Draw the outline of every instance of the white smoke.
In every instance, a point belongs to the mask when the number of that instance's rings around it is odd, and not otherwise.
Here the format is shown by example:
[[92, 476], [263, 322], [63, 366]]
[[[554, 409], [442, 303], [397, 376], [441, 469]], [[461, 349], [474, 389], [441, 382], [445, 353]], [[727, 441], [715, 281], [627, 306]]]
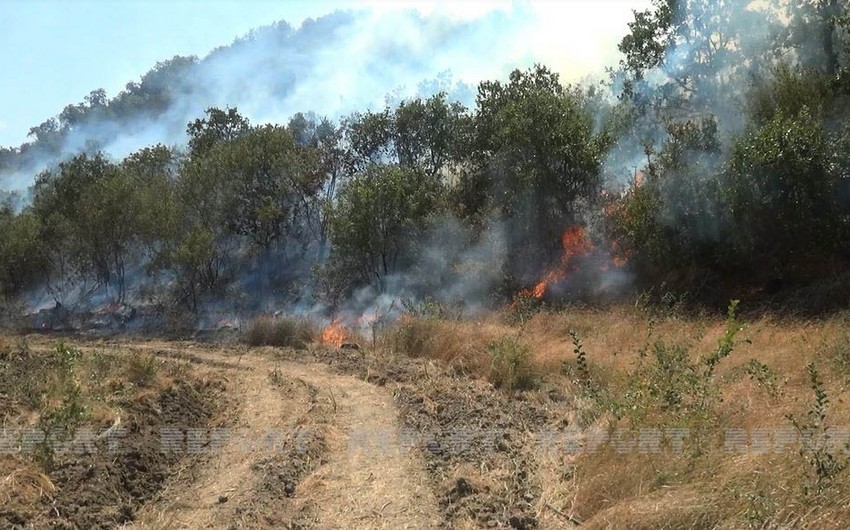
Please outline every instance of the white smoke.
[[[62, 148], [65, 157], [94, 146], [119, 159], [142, 147], [159, 143], [170, 145], [186, 144], [186, 123], [200, 117], [208, 107], [236, 107], [254, 123], [284, 123], [296, 112], [310, 112], [336, 119], [356, 110], [382, 108], [388, 93], [397, 98], [428, 95], [443, 89], [454, 99], [471, 104], [475, 85], [482, 80], [504, 78], [514, 68], [526, 68], [536, 61], [551, 66], [569, 81], [603, 72], [604, 67], [616, 63], [616, 42], [626, 31], [632, 8], [643, 8], [645, 1], [624, 2], [617, 0], [603, 4], [584, 1], [453, 5], [424, 3], [406, 4], [403, 9], [379, 2], [362, 11], [341, 11], [305, 21], [296, 29], [283, 22], [257, 29], [229, 46], [216, 49], [198, 63], [175, 89], [178, 96], [163, 113], [140, 118], [131, 123], [99, 120], [70, 132]], [[25, 190], [37, 172], [56, 163], [54, 159], [32, 161], [13, 177], [0, 175], [0, 187], [7, 190]]]

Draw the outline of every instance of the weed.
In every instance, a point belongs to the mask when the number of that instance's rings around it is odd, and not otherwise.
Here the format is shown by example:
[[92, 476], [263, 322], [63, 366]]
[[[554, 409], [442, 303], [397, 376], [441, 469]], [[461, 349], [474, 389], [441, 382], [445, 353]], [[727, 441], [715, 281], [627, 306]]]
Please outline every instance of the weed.
[[101, 380], [112, 370], [115, 365], [117, 360], [115, 355], [103, 352], [99, 350], [95, 350], [92, 354], [89, 364], [90, 368], [89, 374], [89, 378], [93, 383]]
[[747, 501], [748, 505], [744, 515], [748, 528], [755, 529], [767, 528], [769, 520], [774, 516], [778, 508], [777, 503], [767, 494], [761, 491], [743, 494]]
[[822, 493], [831, 487], [835, 478], [848, 467], [848, 458], [839, 452], [846, 452], [847, 447], [839, 448], [831, 441], [831, 432], [826, 426], [826, 420], [829, 398], [814, 363], [808, 363], [807, 368], [810, 385], [814, 398], [804, 420], [798, 419], [791, 415], [786, 416], [797, 431], [800, 439], [800, 447], [799, 454], [809, 466], [813, 476], [803, 488], [804, 495]]
[[489, 380], [497, 387], [508, 391], [532, 389], [538, 384], [530, 360], [529, 348], [512, 337], [504, 337], [490, 343], [488, 349], [491, 359], [491, 365]]
[[781, 392], [778, 385], [776, 372], [764, 363], [756, 359], [751, 359], [744, 369], [751, 379], [757, 382], [760, 386], [764, 388], [771, 397], [776, 398], [780, 396]]
[[152, 354], [143, 355], [135, 351], [129, 358], [127, 362], [126, 372], [128, 380], [135, 385], [142, 387], [149, 385], [155, 378], [159, 367], [157, 361], [156, 356]]
[[[704, 357], [703, 361], [706, 367], [705, 377], [711, 378], [718, 363], [723, 359], [731, 354], [737, 344], [735, 337], [743, 328], [737, 320], [737, 308], [739, 304], [739, 300], [732, 300], [729, 305], [727, 310], [726, 329], [725, 333], [718, 342], [717, 348], [710, 354]], [[746, 339], [745, 342], [750, 342]]]
[[384, 335], [385, 340], [390, 349], [414, 358], [433, 356], [439, 322], [429, 319], [405, 318]]
[[[35, 451], [35, 458], [43, 468], [48, 472], [53, 469], [55, 462], [55, 452], [59, 444], [72, 439], [80, 425], [87, 415], [87, 409], [83, 402], [81, 388], [76, 379], [74, 371], [77, 362], [82, 356], [81, 351], [60, 342], [54, 349], [54, 360], [58, 362], [59, 372], [59, 378], [53, 394], [45, 399], [39, 415], [39, 427], [43, 434], [43, 438]], [[58, 405], [53, 404], [58, 400]]]
[[54, 349], [54, 360], [66, 374], [72, 373], [77, 363], [82, 357], [82, 353], [79, 349], [65, 345], [63, 342], [59, 342]]
[[570, 335], [574, 348], [574, 353], [576, 356], [578, 374], [580, 378], [585, 384], [589, 382], [590, 378], [590, 374], [586, 358], [586, 354], [584, 350], [580, 339], [576, 331], [570, 331]]
[[692, 440], [700, 440], [697, 431], [712, 428], [719, 391], [714, 377], [715, 369], [722, 360], [731, 354], [738, 343], [737, 336], [742, 327], [736, 318], [738, 301], [731, 301], [727, 315], [726, 331], [714, 350], [701, 358], [699, 362], [694, 361], [688, 348], [684, 345], [668, 344], [660, 340], [639, 352], [639, 366], [628, 376], [629, 386], [619, 397], [610, 399], [609, 408], [616, 418], [627, 417], [633, 425], [642, 425], [649, 416], [670, 425], [688, 424], [696, 430]]

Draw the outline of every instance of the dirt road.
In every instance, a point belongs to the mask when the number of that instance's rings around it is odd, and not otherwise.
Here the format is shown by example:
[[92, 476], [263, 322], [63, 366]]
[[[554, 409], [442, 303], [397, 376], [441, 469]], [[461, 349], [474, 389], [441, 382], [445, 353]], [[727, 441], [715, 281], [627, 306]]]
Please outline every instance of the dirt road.
[[204, 462], [191, 473], [178, 473], [168, 481], [159, 499], [143, 508], [131, 528], [217, 528], [308, 527], [319, 528], [436, 528], [440, 523], [436, 501], [429, 487], [420, 454], [416, 452], [372, 447], [373, 441], [390, 442], [399, 433], [398, 414], [387, 391], [349, 376], [331, 373], [324, 365], [277, 361], [273, 350], [249, 350], [241, 356], [223, 349], [183, 347], [179, 352], [152, 344], [137, 347], [156, 350], [158, 355], [183, 357], [225, 372], [237, 404], [232, 428], [219, 437], [210, 436]]

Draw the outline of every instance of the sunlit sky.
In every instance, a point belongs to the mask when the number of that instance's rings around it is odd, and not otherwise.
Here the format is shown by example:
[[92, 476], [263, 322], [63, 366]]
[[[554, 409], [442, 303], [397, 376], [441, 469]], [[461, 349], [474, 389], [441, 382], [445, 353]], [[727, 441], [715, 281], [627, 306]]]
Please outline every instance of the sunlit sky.
[[[474, 19], [491, 10], [512, 8], [512, 1], [376, 1], [348, 2], [337, 0], [289, 1], [243, 0], [0, 0], [0, 49], [3, 53], [0, 81], [0, 145], [17, 145], [24, 141], [30, 128], [59, 113], [66, 105], [79, 102], [93, 89], [104, 88], [111, 98], [130, 81], [137, 80], [157, 62], [178, 55], [195, 55], [202, 57], [216, 47], [227, 44], [254, 28], [284, 19], [297, 28], [305, 18], [315, 18], [339, 9], [364, 9], [383, 10], [414, 9], [426, 14], [440, 12], [463, 19]], [[539, 21], [516, 46], [529, 51], [538, 60], [571, 79], [602, 73], [605, 67], [617, 61], [616, 43], [625, 33], [634, 9], [646, 9], [649, 0], [522, 1], [531, 8]]]

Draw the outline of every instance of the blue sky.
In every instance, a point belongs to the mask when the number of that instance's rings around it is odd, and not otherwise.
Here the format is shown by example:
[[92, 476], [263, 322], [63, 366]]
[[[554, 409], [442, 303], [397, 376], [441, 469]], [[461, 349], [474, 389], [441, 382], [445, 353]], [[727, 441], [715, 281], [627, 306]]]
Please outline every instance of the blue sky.
[[[435, 10], [471, 20], [492, 9], [510, 9], [511, 1], [430, 2], [426, 1], [394, 2], [347, 2], [332, 0], [294, 1], [170, 0], [0, 0], [0, 48], [3, 52], [3, 74], [0, 80], [0, 145], [17, 145], [24, 141], [29, 128], [57, 114], [66, 105], [78, 102], [93, 89], [104, 88], [111, 98], [129, 81], [136, 80], [157, 62], [178, 55], [204, 55], [217, 46], [226, 45], [253, 28], [284, 19], [297, 27], [306, 17], [318, 17], [338, 9], [365, 8], [376, 10], [411, 8], [427, 13]], [[632, 9], [643, 9], [648, 2], [641, 0], [575, 0], [563, 2], [547, 1], [530, 3], [541, 22], [518, 46], [527, 48], [526, 52], [572, 77], [601, 72], [605, 64], [615, 60], [616, 42], [623, 34]]]

